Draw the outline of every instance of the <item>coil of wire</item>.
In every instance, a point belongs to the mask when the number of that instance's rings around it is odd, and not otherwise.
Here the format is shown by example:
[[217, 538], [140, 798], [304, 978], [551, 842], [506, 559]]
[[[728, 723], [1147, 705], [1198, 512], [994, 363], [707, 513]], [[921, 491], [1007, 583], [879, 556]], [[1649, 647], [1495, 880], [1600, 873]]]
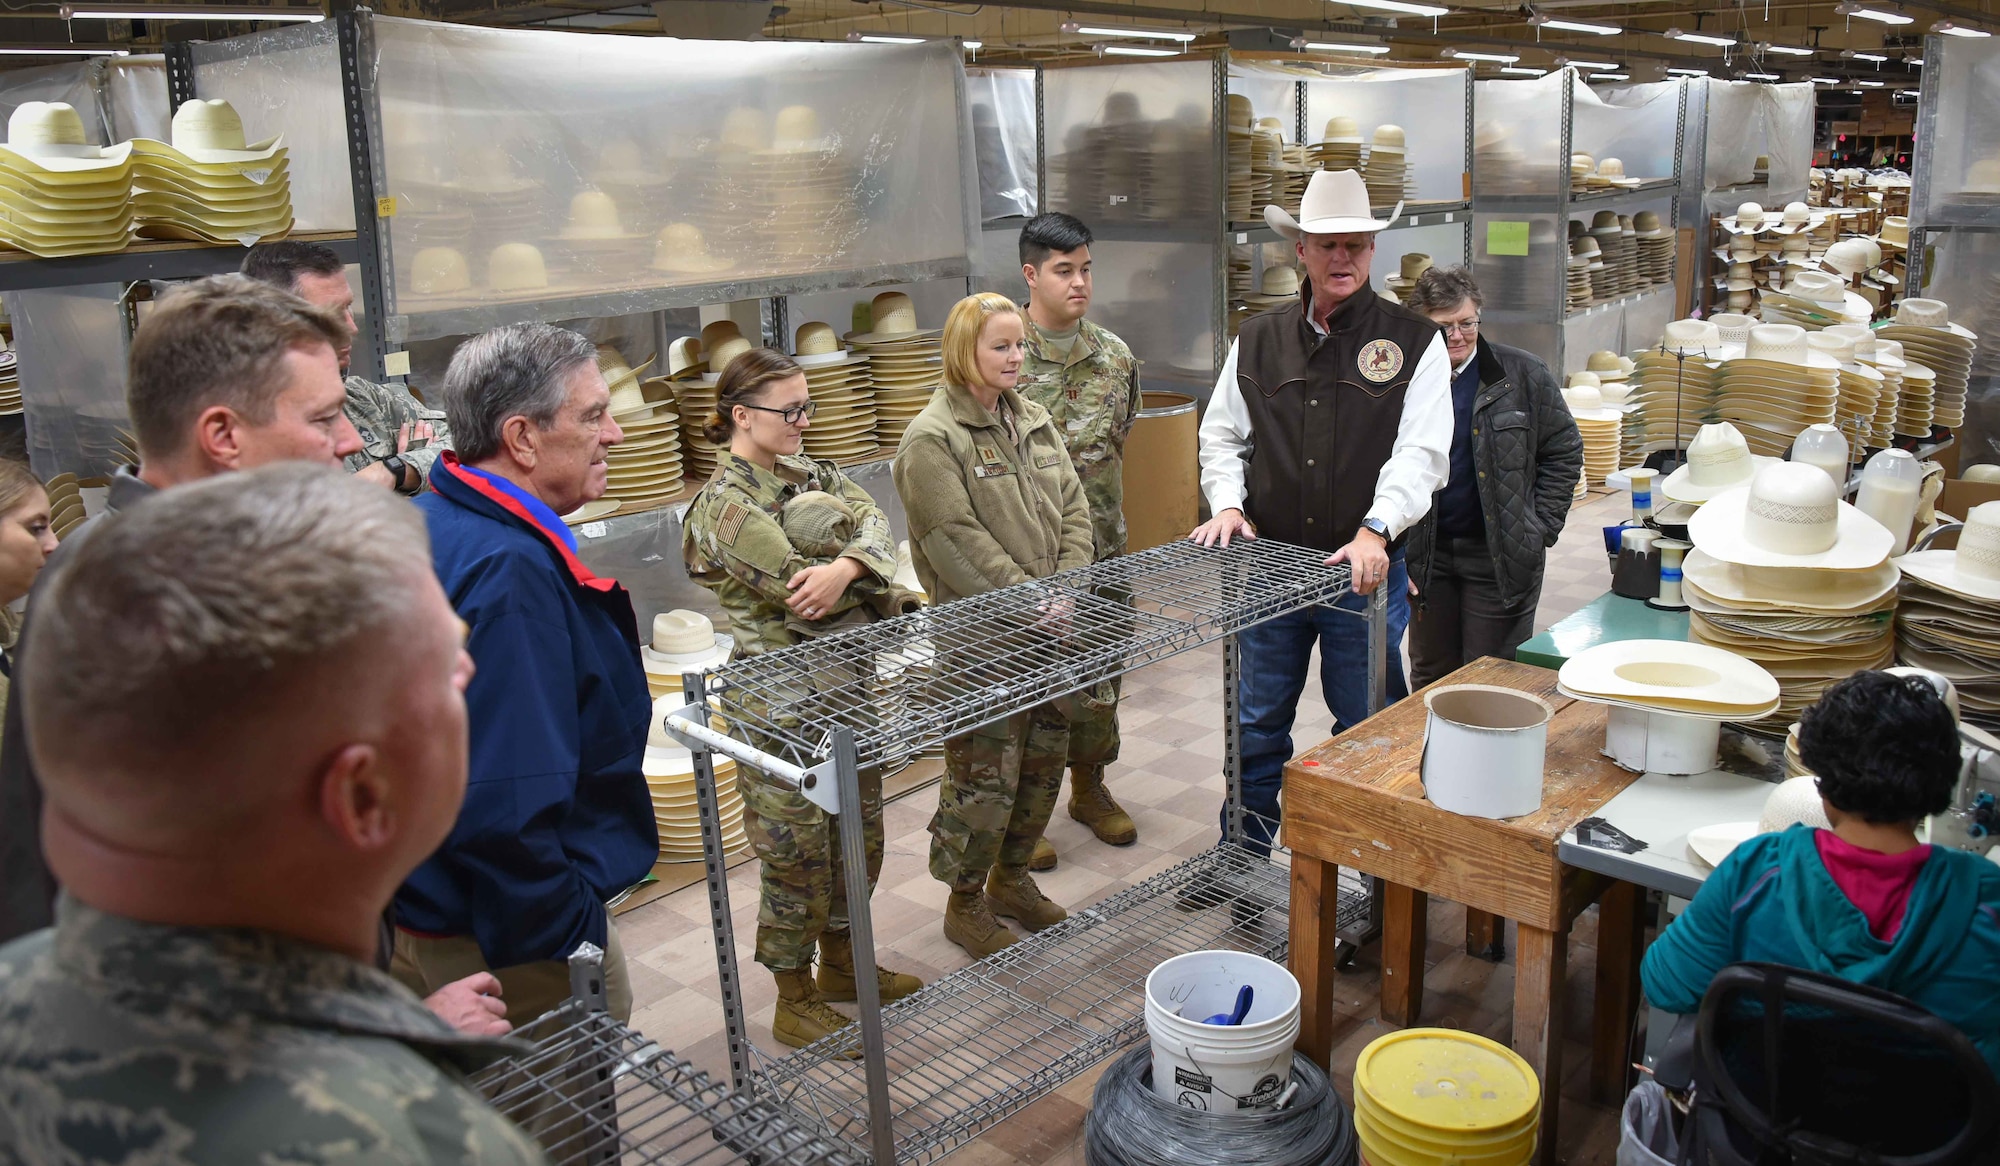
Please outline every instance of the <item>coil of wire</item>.
[[1291, 1081], [1299, 1087], [1284, 1109], [1268, 1112], [1214, 1113], [1185, 1109], [1156, 1096], [1151, 1088], [1151, 1046], [1142, 1044], [1117, 1060], [1099, 1080], [1086, 1121], [1085, 1156], [1087, 1166], [1350, 1166], [1358, 1161], [1358, 1140], [1349, 1110], [1331, 1087], [1327, 1074], [1306, 1057], [1294, 1052]]

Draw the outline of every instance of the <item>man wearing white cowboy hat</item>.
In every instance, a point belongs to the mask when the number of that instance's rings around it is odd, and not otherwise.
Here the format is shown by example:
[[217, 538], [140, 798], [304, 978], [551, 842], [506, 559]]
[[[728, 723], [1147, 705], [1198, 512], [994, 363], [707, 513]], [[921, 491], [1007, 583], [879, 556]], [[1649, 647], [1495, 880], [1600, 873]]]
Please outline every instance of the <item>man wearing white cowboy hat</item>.
[[[404, 384], [375, 382], [348, 374], [352, 341], [338, 351], [347, 394], [344, 412], [362, 438], [365, 447], [345, 460], [347, 470], [411, 496], [425, 488], [431, 466], [442, 452], [452, 447], [449, 427], [443, 411], [427, 408]], [[319, 244], [295, 239], [252, 246], [241, 265], [242, 274], [287, 291], [343, 317], [351, 333], [355, 330], [352, 289], [347, 280], [344, 264], [333, 251]]]
[[[1362, 178], [1352, 171], [1314, 173], [1296, 219], [1277, 206], [1266, 207], [1266, 222], [1295, 243], [1309, 278], [1295, 301], [1245, 321], [1226, 359], [1201, 427], [1202, 486], [1214, 517], [1190, 536], [1204, 546], [1260, 535], [1333, 552], [1326, 562], [1350, 567], [1353, 590], [1337, 606], [1361, 612], [1375, 587], [1389, 587], [1389, 697], [1407, 696], [1398, 648], [1410, 616], [1401, 536], [1429, 510], [1433, 493], [1446, 480], [1453, 425], [1446, 344], [1434, 321], [1383, 299], [1368, 286], [1376, 233], [1395, 220], [1374, 220]], [[1291, 728], [1315, 643], [1322, 644], [1322, 682], [1339, 731], [1367, 717], [1366, 622], [1347, 613], [1319, 607], [1285, 616], [1241, 634], [1243, 787], [1253, 845], [1267, 844], [1279, 816], [1282, 766], [1292, 753]]]

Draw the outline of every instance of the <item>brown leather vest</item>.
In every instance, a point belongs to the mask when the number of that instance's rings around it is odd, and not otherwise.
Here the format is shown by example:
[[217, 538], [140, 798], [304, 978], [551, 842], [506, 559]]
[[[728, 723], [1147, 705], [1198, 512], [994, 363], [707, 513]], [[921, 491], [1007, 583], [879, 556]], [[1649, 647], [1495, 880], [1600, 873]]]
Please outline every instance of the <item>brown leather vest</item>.
[[1378, 296], [1372, 289], [1356, 293], [1334, 310], [1323, 338], [1308, 324], [1310, 285], [1292, 303], [1246, 320], [1239, 332], [1237, 376], [1253, 429], [1247, 468], [1245, 512], [1264, 537], [1331, 551], [1351, 541], [1372, 504], [1379, 474], [1393, 450], [1408, 386], [1421, 356], [1440, 333], [1432, 321]]

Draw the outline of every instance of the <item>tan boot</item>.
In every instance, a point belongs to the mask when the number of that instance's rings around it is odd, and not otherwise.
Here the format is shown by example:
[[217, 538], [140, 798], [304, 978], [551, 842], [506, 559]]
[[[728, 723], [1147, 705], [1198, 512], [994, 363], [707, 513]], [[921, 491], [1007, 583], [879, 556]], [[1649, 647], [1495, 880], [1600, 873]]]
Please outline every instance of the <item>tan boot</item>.
[[[824, 999], [837, 1002], [850, 1002], [858, 999], [850, 932], [823, 932], [819, 941], [820, 956], [817, 986]], [[912, 995], [923, 987], [923, 982], [915, 976], [896, 972], [878, 965], [877, 974], [880, 1001], [884, 1004]]]
[[1032, 856], [1028, 864], [1028, 869], [1037, 872], [1053, 871], [1058, 865], [1058, 854], [1052, 845], [1045, 836], [1038, 839]]
[[1039, 932], [1068, 918], [1067, 910], [1045, 897], [1026, 870], [1007, 870], [996, 866], [990, 873], [986, 890], [986, 902], [995, 915], [1014, 919], [1030, 932]]
[[1137, 840], [1136, 824], [1115, 800], [1104, 783], [1104, 770], [1102, 766], [1077, 766], [1071, 768], [1071, 797], [1068, 811], [1072, 818], [1088, 826], [1100, 841], [1115, 846], [1129, 845]]
[[944, 935], [977, 959], [983, 959], [1016, 943], [1017, 939], [1007, 928], [996, 920], [984, 896], [977, 890], [968, 892], [954, 891], [950, 896], [944, 920]]
[[[781, 1043], [794, 1048], [802, 1048], [850, 1025], [854, 1021], [830, 1007], [815, 985], [809, 967], [795, 970], [773, 971], [779, 994], [772, 1028], [773, 1036]], [[846, 1055], [857, 1058], [860, 1053], [858, 1046]]]

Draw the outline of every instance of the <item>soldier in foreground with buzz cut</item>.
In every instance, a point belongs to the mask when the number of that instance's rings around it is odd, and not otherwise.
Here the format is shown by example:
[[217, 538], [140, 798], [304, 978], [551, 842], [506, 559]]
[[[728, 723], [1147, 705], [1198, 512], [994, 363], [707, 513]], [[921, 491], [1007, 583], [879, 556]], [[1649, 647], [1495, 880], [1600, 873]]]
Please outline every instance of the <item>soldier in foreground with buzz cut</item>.
[[[38, 600], [36, 630], [17, 673], [46, 802], [43, 843], [62, 890], [55, 925], [0, 948], [0, 1160], [33, 1164], [314, 1162], [543, 1163], [541, 1150], [462, 1082], [462, 1074], [506, 1055], [514, 1045], [458, 1032], [372, 963], [382, 911], [400, 882], [450, 831], [466, 785], [466, 685], [473, 672], [457, 619], [429, 567], [423, 518], [403, 501], [329, 467], [290, 463], [181, 486], [98, 522], [91, 538], [66, 559]], [[400, 668], [385, 677], [372, 647], [386, 640], [404, 646]]]

